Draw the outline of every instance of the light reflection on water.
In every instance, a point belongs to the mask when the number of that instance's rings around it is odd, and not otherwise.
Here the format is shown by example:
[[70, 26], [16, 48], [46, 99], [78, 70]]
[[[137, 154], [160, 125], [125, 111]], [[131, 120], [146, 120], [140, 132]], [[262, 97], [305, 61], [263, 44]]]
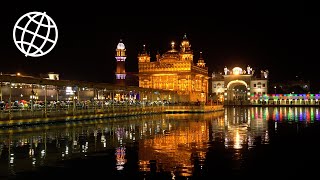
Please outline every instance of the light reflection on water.
[[[113, 166], [115, 171], [125, 171], [131, 167], [128, 163], [132, 161], [137, 161], [132, 164], [138, 164], [139, 171], [147, 173], [152, 170], [149, 160], [156, 160], [156, 171], [171, 172], [172, 176], [191, 176], [197, 173], [208, 173], [209, 168], [222, 168], [221, 162], [230, 161], [225, 167], [238, 170], [245, 168], [246, 155], [250, 151], [254, 151], [257, 145], [268, 145], [271, 139], [270, 132], [277, 132], [279, 123], [300, 123], [310, 126], [320, 119], [319, 109], [314, 107], [279, 107], [275, 108], [265, 107], [252, 107], [248, 108], [227, 108], [223, 111], [205, 114], [172, 114], [134, 117], [120, 119], [83, 121], [64, 124], [55, 124], [39, 126], [27, 126], [19, 128], [0, 129], [0, 173], [2, 177], [15, 175], [20, 172], [34, 170], [40, 166], [53, 165], [60, 161], [85, 157], [99, 152], [112, 151], [115, 162]], [[135, 149], [133, 154], [134, 158], [126, 155]]]

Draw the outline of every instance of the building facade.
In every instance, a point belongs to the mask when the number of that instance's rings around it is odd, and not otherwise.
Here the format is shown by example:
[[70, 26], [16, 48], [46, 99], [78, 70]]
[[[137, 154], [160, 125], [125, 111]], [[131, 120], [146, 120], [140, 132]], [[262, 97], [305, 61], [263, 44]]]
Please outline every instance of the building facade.
[[[145, 106], [150, 105], [163, 105], [159, 102], [165, 100], [169, 103], [173, 103], [178, 99], [178, 95], [174, 92], [166, 90], [158, 90], [142, 88], [135, 86], [125, 86], [113, 84], [88, 82], [71, 80], [58, 80], [59, 74], [50, 73], [42, 77], [37, 77], [29, 76], [18, 73], [16, 74], [0, 74], [0, 110], [8, 111], [12, 110], [29, 109], [34, 106], [44, 108], [45, 104], [52, 107], [58, 104], [65, 108], [84, 108], [88, 106], [94, 107], [115, 106], [134, 106], [141, 105]], [[171, 96], [171, 101], [167, 98]]]
[[174, 41], [171, 44], [171, 49], [161, 55], [158, 53], [156, 56], [156, 61], [151, 61], [150, 53], [146, 52], [145, 45], [143, 51], [138, 55], [139, 79], [139, 87], [144, 88], [151, 88], [156, 89], [176, 91], [179, 95], [180, 99], [178, 100], [181, 102], [206, 102], [207, 98], [208, 90], [208, 69], [205, 64], [204, 60], [201, 53], [197, 63], [194, 63], [193, 59], [194, 55], [192, 50], [191, 45], [185, 34], [180, 46], [180, 49], [176, 49]]
[[255, 74], [255, 70], [254, 70], [249, 66], [244, 70], [239, 67], [235, 67], [230, 70], [225, 66], [223, 73], [212, 73], [212, 95], [213, 99], [222, 102], [223, 100], [225, 104], [243, 104], [252, 103], [256, 98], [252, 97], [262, 97], [268, 93], [268, 77], [269, 73], [268, 70], [261, 70], [259, 74]]

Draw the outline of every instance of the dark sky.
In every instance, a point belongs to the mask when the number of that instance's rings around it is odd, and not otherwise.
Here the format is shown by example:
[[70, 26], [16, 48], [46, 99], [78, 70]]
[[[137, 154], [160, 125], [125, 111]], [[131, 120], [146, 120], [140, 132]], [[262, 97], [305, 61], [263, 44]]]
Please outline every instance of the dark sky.
[[[14, 6], [1, 9], [0, 56], [1, 62], [0, 71], [5, 73], [18, 72], [37, 75], [51, 71], [59, 73], [61, 79], [71, 79], [100, 82], [112, 82], [116, 65], [114, 56], [117, 43], [122, 39], [126, 46], [128, 56], [126, 62], [127, 72], [137, 72], [137, 55], [144, 43], [151, 53], [153, 60], [157, 49], [162, 53], [170, 48], [170, 41], [180, 42], [186, 32], [197, 60], [200, 51], [202, 51], [210, 73], [214, 71], [222, 71], [224, 66], [230, 67], [239, 66], [244, 67], [250, 65], [257, 70], [264, 69], [269, 69], [271, 79], [293, 79], [297, 75], [306, 79], [314, 81], [318, 79], [318, 65], [319, 37], [318, 18], [306, 14], [301, 4], [291, 4], [274, 5], [260, 4], [255, 6], [247, 4], [225, 5], [202, 10], [197, 8], [193, 10], [180, 8], [168, 9], [150, 9], [146, 12], [141, 8], [128, 10], [120, 8], [116, 9], [111, 6], [107, 9], [98, 5], [94, 6], [71, 6], [47, 4], [42, 4], [35, 6]], [[26, 57], [17, 49], [13, 41], [12, 32], [15, 23], [19, 17], [30, 11], [44, 11], [54, 20], [58, 27], [59, 35], [58, 41], [54, 49], [46, 55], [38, 58]]]

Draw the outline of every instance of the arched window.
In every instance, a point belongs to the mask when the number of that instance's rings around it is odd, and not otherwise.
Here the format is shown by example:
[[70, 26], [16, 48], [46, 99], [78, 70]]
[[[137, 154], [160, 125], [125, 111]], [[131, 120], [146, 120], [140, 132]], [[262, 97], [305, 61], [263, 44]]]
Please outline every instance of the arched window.
[[258, 82], [257, 86], [258, 84], [258, 88], [261, 88], [261, 82]]

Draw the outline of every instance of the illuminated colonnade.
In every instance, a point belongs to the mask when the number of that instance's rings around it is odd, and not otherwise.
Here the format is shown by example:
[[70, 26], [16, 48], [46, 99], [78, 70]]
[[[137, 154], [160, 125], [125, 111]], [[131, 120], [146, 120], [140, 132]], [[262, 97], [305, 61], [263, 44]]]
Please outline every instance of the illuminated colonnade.
[[319, 105], [320, 94], [267, 94], [261, 95], [255, 94], [251, 94], [250, 98], [250, 102], [253, 104], [257, 104], [284, 105]]

